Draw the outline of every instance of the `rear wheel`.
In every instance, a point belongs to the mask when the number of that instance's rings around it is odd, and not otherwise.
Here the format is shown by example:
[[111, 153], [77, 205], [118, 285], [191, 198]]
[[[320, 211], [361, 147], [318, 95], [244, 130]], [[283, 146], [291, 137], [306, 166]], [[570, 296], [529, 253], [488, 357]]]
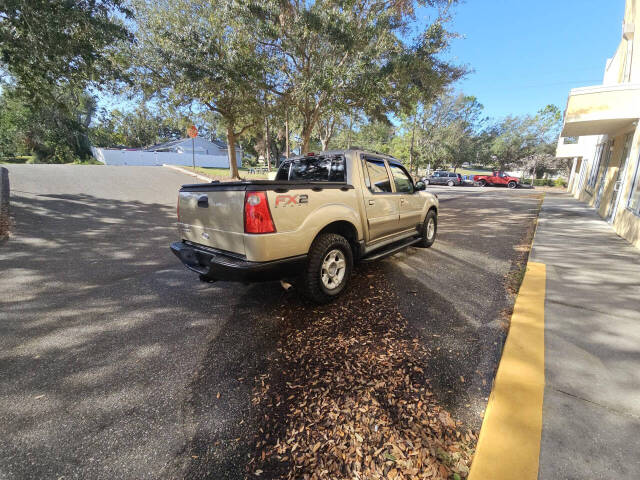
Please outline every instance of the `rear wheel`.
[[428, 179], [424, 179], [423, 181], [425, 185], [429, 185], [429, 183], [430, 183]]
[[421, 247], [426, 248], [430, 247], [435, 242], [437, 230], [437, 216], [436, 211], [432, 209], [428, 212], [423, 224], [421, 238], [420, 242], [417, 245]]
[[482, 179], [481, 180], [480, 178], [479, 183], [481, 187], [486, 187], [487, 185], [487, 184], [486, 180]]
[[309, 251], [306, 269], [301, 279], [302, 290], [305, 296], [316, 303], [327, 303], [334, 299], [345, 289], [353, 269], [353, 255], [350, 244], [345, 238], [337, 234], [325, 233], [318, 236], [314, 241]]
[[517, 187], [517, 183], [514, 181], [509, 181], [507, 186], [509, 187], [507, 188], [515, 189]]
[[454, 182], [451, 180], [450, 179], [447, 183], [448, 186], [450, 187], [454, 186]]

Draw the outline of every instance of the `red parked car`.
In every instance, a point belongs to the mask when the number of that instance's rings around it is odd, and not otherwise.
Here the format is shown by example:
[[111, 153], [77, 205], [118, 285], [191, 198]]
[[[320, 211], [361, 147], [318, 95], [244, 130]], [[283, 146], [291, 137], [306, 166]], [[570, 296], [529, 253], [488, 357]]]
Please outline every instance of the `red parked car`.
[[496, 185], [506, 186], [509, 188], [516, 188], [520, 183], [520, 179], [517, 177], [513, 177], [508, 175], [504, 172], [500, 171], [495, 171], [490, 175], [474, 175], [474, 182], [479, 183], [482, 187], [489, 185], [498, 186]]

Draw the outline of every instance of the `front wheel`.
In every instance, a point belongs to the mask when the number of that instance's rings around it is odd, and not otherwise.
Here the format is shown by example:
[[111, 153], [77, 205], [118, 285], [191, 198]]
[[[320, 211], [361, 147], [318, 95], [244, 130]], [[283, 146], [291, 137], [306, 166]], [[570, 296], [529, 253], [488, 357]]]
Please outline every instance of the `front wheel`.
[[510, 181], [507, 186], [511, 189], [515, 189], [517, 187], [517, 183], [514, 181]]
[[453, 187], [454, 186], [454, 182], [450, 180], [450, 181], [447, 182], [447, 184], [449, 187]]
[[337, 234], [325, 233], [318, 236], [314, 241], [309, 251], [306, 269], [301, 278], [302, 290], [305, 296], [316, 303], [328, 303], [342, 293], [348, 283], [353, 267], [353, 255], [350, 244], [345, 238]]
[[437, 216], [436, 211], [432, 209], [428, 212], [424, 221], [422, 229], [421, 238], [417, 245], [420, 247], [427, 248], [433, 245], [434, 241], [435, 242], [437, 230]]
[[486, 180], [482, 179], [479, 182], [480, 186], [482, 187], [486, 187], [487, 185], [487, 184]]
[[424, 178], [423, 183], [426, 185], [424, 186], [429, 185], [429, 183], [430, 183], [428, 179], [425, 179]]

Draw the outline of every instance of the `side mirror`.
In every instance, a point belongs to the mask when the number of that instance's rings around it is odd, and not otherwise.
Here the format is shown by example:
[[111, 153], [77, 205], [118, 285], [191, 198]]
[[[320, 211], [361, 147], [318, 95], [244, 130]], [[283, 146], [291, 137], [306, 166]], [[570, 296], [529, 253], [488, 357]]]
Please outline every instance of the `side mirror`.
[[420, 181], [418, 181], [415, 185], [415, 190], [417, 191], [421, 191], [426, 189], [426, 186], [424, 182]]

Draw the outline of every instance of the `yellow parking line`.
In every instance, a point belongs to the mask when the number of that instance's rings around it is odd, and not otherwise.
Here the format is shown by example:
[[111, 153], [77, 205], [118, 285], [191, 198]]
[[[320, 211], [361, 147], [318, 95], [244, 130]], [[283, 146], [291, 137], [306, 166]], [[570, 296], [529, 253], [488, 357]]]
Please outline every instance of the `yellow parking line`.
[[474, 460], [472, 464], [469, 480], [537, 480], [542, 422], [542, 409], [545, 379], [544, 374], [544, 309], [546, 274], [545, 264], [529, 262], [524, 279], [515, 303], [509, 331], [490, 397], [487, 406]]

